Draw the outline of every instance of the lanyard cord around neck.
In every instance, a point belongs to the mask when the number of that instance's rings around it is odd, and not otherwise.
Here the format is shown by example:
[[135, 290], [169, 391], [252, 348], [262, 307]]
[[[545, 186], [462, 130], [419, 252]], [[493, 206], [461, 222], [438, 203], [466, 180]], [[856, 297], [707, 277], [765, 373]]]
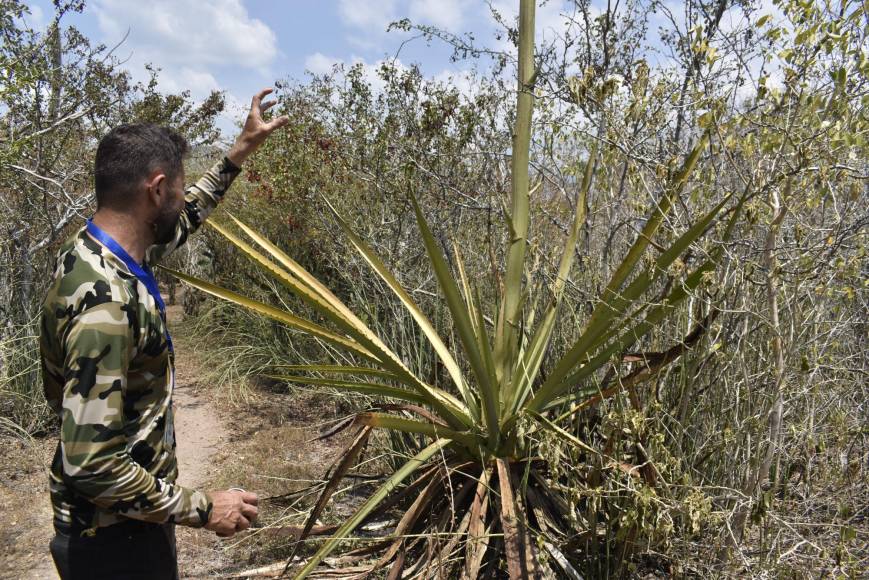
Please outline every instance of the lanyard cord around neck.
[[166, 318], [166, 310], [164, 301], [160, 293], [157, 281], [147, 263], [141, 265], [137, 262], [124, 250], [122, 246], [107, 233], [97, 226], [92, 220], [87, 219], [87, 231], [91, 235], [123, 262], [130, 271], [146, 288], [156, 302], [164, 327], [167, 342], [170, 353], [174, 352], [172, 340], [170, 335]]

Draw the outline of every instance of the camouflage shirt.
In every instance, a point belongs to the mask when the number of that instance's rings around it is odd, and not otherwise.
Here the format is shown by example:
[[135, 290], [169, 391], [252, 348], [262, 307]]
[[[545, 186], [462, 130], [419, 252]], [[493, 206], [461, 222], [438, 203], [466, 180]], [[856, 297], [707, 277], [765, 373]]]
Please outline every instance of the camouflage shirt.
[[[54, 278], [42, 307], [40, 344], [46, 400], [61, 420], [60, 438], [50, 471], [50, 490], [56, 530], [77, 535], [130, 518], [159, 523], [168, 522], [197, 527], [207, 524], [211, 504], [207, 494], [174, 484], [178, 474], [173, 424], [172, 397], [174, 386], [173, 355], [168, 347], [166, 330], [155, 300], [121, 260], [82, 229], [65, 243], [58, 253]], [[144, 261], [151, 266], [184, 243], [214, 209], [240, 170], [224, 157], [184, 194], [186, 203], [172, 242], [149, 247]]]

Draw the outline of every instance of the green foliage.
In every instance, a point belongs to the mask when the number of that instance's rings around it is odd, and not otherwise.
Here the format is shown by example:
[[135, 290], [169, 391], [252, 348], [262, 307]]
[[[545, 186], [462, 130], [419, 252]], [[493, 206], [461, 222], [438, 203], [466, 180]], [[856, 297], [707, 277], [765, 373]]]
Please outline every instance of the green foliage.
[[[662, 304], [645, 310], [638, 301], [652, 286], [655, 280], [707, 230], [725, 203], [720, 204], [664, 250], [649, 269], [640, 262], [662, 222], [688, 182], [707, 141], [702, 139], [671, 179], [666, 192], [604, 290], [602, 298], [577, 342], [555, 363], [545, 381], [536, 381], [544, 354], [549, 347], [565, 281], [574, 258], [574, 247], [584, 220], [585, 202], [576, 204], [576, 215], [556, 278], [551, 287], [537, 287], [547, 305], [541, 326], [520, 328], [528, 292], [523, 283], [529, 215], [528, 155], [531, 129], [531, 53], [533, 30], [533, 4], [522, 2], [520, 55], [529, 61], [520, 67], [518, 104], [513, 144], [511, 211], [507, 221], [506, 269], [501, 292], [486, 310], [477, 298], [479, 282], [469, 285], [457, 250], [455, 264], [462, 282], [457, 281], [412, 192], [409, 196], [428, 258], [463, 349], [451, 353], [426, 316], [366, 242], [338, 215], [338, 220], [359, 253], [400, 300], [417, 323], [453, 382], [448, 390], [429, 385], [402, 362], [403, 357], [391, 349], [340, 300], [293, 259], [241, 222], [235, 221], [264, 253], [255, 249], [218, 225], [216, 230], [278, 280], [313, 311], [331, 322], [338, 336], [314, 324], [176, 272], [187, 283], [267, 315], [324, 340], [380, 370], [387, 382], [378, 391], [376, 382], [357, 382], [354, 386], [406, 404], [423, 402], [430, 411], [421, 411], [426, 422], [379, 414], [359, 414], [356, 424], [427, 435], [447, 451], [447, 465], [477, 458], [484, 473], [498, 465], [498, 479], [504, 493], [513, 486], [508, 473], [539, 456], [534, 437], [536, 430], [519, 423], [524, 414], [561, 409], [560, 395], [569, 387], [590, 377], [650, 331], [702, 282], [704, 273], [715, 267], [714, 255], [684, 276], [665, 296]], [[502, 526], [511, 568], [532, 566], [516, 542], [533, 551], [524, 534], [532, 515], [504, 504], [504, 494], [500, 510], [493, 510], [493, 524]], [[402, 480], [425, 465], [423, 458], [402, 467], [356, 514], [340, 531], [340, 537], [354, 530]], [[338, 543], [330, 540], [299, 573], [306, 576]], [[585, 199], [591, 186], [596, 156], [588, 157], [580, 199]], [[581, 408], [617, 393], [617, 388], [576, 401]], [[725, 236], [729, 238], [743, 204], [741, 200], [729, 221]], [[346, 389], [349, 381], [321, 378], [318, 383]], [[552, 502], [552, 490], [543, 485], [538, 492]], [[624, 517], [623, 530], [633, 529], [635, 518]], [[491, 336], [485, 321], [487, 315], [496, 320]], [[535, 478], [546, 480], [545, 472], [532, 471]]]
[[[837, 502], [837, 485], [854, 486], [866, 473], [842, 468], [836, 454], [844, 451], [853, 466], [866, 448], [859, 434], [865, 366], [865, 245], [865, 55], [859, 3], [839, 7], [781, 2], [776, 13], [751, 29], [763, 13], [748, 5], [691, 11], [683, 31], [663, 31], [681, 70], [661, 68], [637, 40], [647, 19], [643, 2], [620, 9], [618, 17], [589, 17], [591, 41], [586, 48], [582, 17], [575, 20], [565, 50], [538, 49], [531, 181], [542, 185], [531, 195], [521, 323], [525, 352], [540, 355], [539, 377], [529, 383], [535, 395], [598, 312], [600, 358], [588, 370], [572, 369], [564, 395], [542, 417], [582, 444], [578, 446], [524, 415], [511, 427], [547, 460], [545, 482], [569, 505], [556, 527], [583, 539], [568, 541], [550, 529], [541, 535], [536, 513], [529, 516], [540, 543], [550, 540], [591, 576], [619, 573], [622, 560], [676, 574], [720, 575], [732, 561], [742, 576], [784, 569], [814, 570], [820, 557], [832, 567], [838, 531], [827, 536], [823, 553], [805, 542], [818, 527], [796, 525], [790, 515], [837, 530], [845, 523], [813, 507]], [[292, 137], [254, 159], [257, 193], [231, 208], [323, 281], [421, 380], [467, 401], [440, 357], [390, 286], [336, 229], [324, 197], [407, 291], [461, 367], [472, 392], [480, 386], [461, 335], [420, 242], [411, 196], [415, 197], [468, 312], [471, 328], [496, 333], [511, 211], [509, 172], [511, 93], [496, 76], [470, 98], [424, 81], [417, 71], [383, 67], [380, 91], [369, 87], [358, 67], [313, 80], [305, 86], [285, 87], [285, 113], [295, 114]], [[689, 180], [616, 296], [607, 299], [606, 287], [676, 176], [679, 163], [705, 130], [712, 136]], [[262, 273], [212, 238], [209, 243], [221, 257], [220, 280], [267, 303], [276, 297], [297, 315], [319, 316], [283, 289], [272, 290]], [[586, 208], [557, 316], [546, 315], [579, 205]], [[325, 364], [332, 355], [296, 336], [284, 338], [286, 364]], [[403, 22], [400, 26], [451, 42], [459, 56], [487, 54], [470, 39]], [[419, 436], [391, 437], [396, 467], [422, 448]], [[705, 234], [662, 262], [664, 253], [706, 216]], [[630, 349], [629, 319], [662, 316]], [[661, 302], [694, 273], [697, 286], [673, 306]], [[592, 150], [598, 151], [589, 195], [581, 199], [582, 177]], [[303, 211], [302, 231], [283, 227], [283, 214]], [[347, 389], [310, 367], [311, 385]], [[769, 287], [778, 295], [779, 328], [771, 326]], [[744, 198], [744, 219], [734, 224], [726, 243], [732, 209]], [[613, 305], [624, 310], [616, 326], [600, 323]], [[785, 373], [776, 375], [776, 336], [781, 336]], [[718, 547], [734, 543], [742, 555], [730, 560]], [[779, 428], [771, 419], [780, 399], [785, 410]], [[741, 527], [738, 516], [744, 511], [763, 515]], [[772, 449], [769, 477], [757, 477]], [[513, 23], [504, 21], [509, 39], [519, 38]], [[774, 268], [764, 248], [771, 233]], [[366, 398], [359, 405], [382, 405], [386, 400]], [[458, 534], [460, 522], [438, 528]], [[529, 483], [524, 502], [538, 493]], [[275, 353], [271, 335], [261, 341]], [[718, 271], [703, 266], [718, 260]]]
[[[470, 95], [424, 78], [418, 68], [383, 65], [374, 89], [360, 65], [281, 88], [280, 109], [293, 120], [251, 159], [225, 202], [232, 213], [271, 240], [334, 294], [423, 383], [458, 400], [481, 427], [445, 427], [474, 436], [492, 456], [536, 454], [541, 460], [515, 467], [504, 479], [523, 506], [540, 561], [557, 570], [562, 559], [589, 577], [642, 573], [677, 576], [858, 575], [866, 566], [866, 535], [859, 524], [867, 487], [865, 414], [867, 358], [867, 56], [865, 4], [780, 1], [771, 6], [690, 1], [671, 21], [660, 3], [638, 1], [593, 13], [581, 2], [557, 45], [540, 45], [534, 54], [535, 80], [529, 207], [518, 317], [512, 374], [489, 369], [495, 334], [505, 336], [500, 298], [507, 274], [508, 249], [516, 234], [510, 169], [515, 96], [512, 55], [476, 44], [476, 40], [404, 21], [396, 26], [448, 42], [460, 59], [493, 56], [494, 70], [477, 73]], [[0, 0], [0, 115], [4, 120], [0, 141], [0, 293], [0, 430], [45, 430], [47, 413], [41, 402], [32, 318], [57, 243], [89, 205], [89, 170], [80, 166], [101, 134], [117, 123], [135, 119], [170, 123], [203, 145], [213, 137], [219, 94], [197, 107], [184, 95], [162, 95], [153, 81], [137, 86], [79, 32], [64, 26], [31, 32], [23, 24], [24, 3]], [[408, 432], [390, 432], [384, 462], [399, 469], [432, 441], [431, 417], [383, 406], [402, 396], [420, 408], [430, 394], [394, 379], [397, 368], [377, 371], [325, 342], [222, 303], [202, 302], [196, 334], [208, 336], [216, 382], [224, 386], [256, 373], [352, 397], [357, 408], [394, 414]], [[448, 464], [468, 476], [463, 480], [420, 468], [393, 492], [430, 490], [429, 512], [449, 515], [455, 504], [485, 513], [484, 521], [430, 520], [405, 504], [407, 542], [389, 544], [394, 558], [421, 536], [443, 561], [485, 562], [505, 547], [499, 526], [501, 475], [458, 442], [440, 457], [473, 456], [474, 466]], [[331, 321], [211, 230], [191, 241], [185, 269], [272, 307], [339, 333]], [[623, 261], [670, 193], [679, 166], [705, 131], [711, 136], [694, 170], [618, 290], [606, 292]], [[499, 428], [516, 440], [492, 444], [484, 418], [524, 408], [548, 380], [559, 397]], [[435, 347], [395, 288], [401, 286], [459, 367], [460, 375]], [[437, 249], [456, 288], [450, 308], [428, 258]], [[481, 405], [479, 376], [495, 375], [499, 405]], [[581, 340], [593, 347], [576, 349], [574, 362], [595, 364], [559, 370], [557, 362]], [[517, 43], [519, 27], [501, 14], [502, 39]], [[430, 232], [428, 249], [421, 242], [414, 197]], [[662, 317], [635, 340], [630, 322]], [[324, 197], [369, 252], [341, 230]], [[744, 198], [743, 218], [725, 235], [734, 207]], [[479, 494], [463, 484], [481, 481], [499, 493]], [[83, 6], [61, 2], [56, 20]], [[644, 46], [647, 31], [664, 45], [663, 51]], [[370, 267], [375, 254], [395, 284]], [[482, 352], [476, 372], [465, 348]], [[452, 318], [456, 309], [468, 310], [461, 329]], [[678, 304], [662, 302], [672, 292], [685, 292]], [[381, 417], [368, 413], [358, 420], [367, 427]]]
[[130, 73], [122, 69], [111, 49], [94, 44], [74, 27], [64, 25], [68, 15], [84, 10], [84, 1], [55, 2], [54, 16], [44, 30], [32, 30], [26, 23], [27, 5], [17, 0], [1, 0], [0, 5], [0, 187], [0, 377], [0, 418], [28, 432], [43, 431], [50, 420], [43, 399], [35, 337], [38, 333], [38, 305], [54, 270], [54, 255], [59, 245], [92, 209], [92, 177], [90, 161], [99, 138], [112, 127], [125, 122], [151, 122], [173, 125], [197, 146], [212, 141], [217, 134], [214, 123], [224, 104], [222, 94], [214, 93], [199, 105], [193, 103], [189, 93], [167, 96], [157, 91], [157, 70], [152, 68], [149, 84], [132, 84]]

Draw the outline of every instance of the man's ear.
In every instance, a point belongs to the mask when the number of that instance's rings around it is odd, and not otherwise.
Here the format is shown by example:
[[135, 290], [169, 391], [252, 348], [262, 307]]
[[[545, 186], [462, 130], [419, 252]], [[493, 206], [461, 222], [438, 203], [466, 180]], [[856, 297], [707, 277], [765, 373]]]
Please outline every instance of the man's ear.
[[162, 207], [165, 202], [164, 199], [168, 193], [168, 181], [164, 172], [158, 169], [152, 172], [148, 177], [145, 184], [146, 194], [149, 204], [155, 207]]

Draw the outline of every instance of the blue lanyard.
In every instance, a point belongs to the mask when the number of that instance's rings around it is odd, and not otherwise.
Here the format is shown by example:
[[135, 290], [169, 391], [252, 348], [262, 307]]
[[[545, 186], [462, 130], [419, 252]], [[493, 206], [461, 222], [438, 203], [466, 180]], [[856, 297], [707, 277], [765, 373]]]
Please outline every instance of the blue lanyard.
[[159, 290], [158, 284], [151, 269], [146, 263], [141, 265], [134, 260], [112, 237], [88, 219], [87, 224], [87, 231], [96, 239], [122, 261], [136, 278], [143, 283], [156, 302], [164, 326], [167, 343], [170, 353], [174, 353], [173, 343], [169, 332], [166, 317], [165, 304]]

